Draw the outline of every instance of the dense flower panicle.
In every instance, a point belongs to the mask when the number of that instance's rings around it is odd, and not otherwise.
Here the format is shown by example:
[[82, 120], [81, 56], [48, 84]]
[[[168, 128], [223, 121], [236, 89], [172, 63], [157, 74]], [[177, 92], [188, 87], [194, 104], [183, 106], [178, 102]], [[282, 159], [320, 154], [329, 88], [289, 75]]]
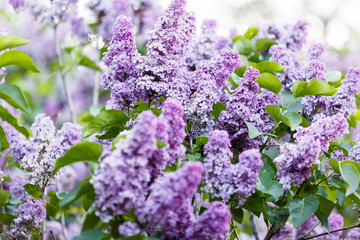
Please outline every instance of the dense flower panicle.
[[16, 211], [17, 217], [13, 221], [8, 232], [1, 235], [4, 239], [8, 239], [10, 237], [14, 239], [24, 240], [26, 239], [30, 239], [34, 230], [39, 227], [43, 220], [45, 219], [46, 215], [45, 203], [41, 200], [34, 200], [33, 198], [29, 198], [26, 202], [20, 205]]
[[310, 45], [310, 47], [308, 48], [308, 52], [306, 57], [308, 61], [315, 60], [317, 60], [321, 62], [325, 62], [325, 45], [321, 43], [317, 43]]
[[285, 68], [284, 73], [277, 73], [275, 74], [281, 81], [284, 86], [285, 89], [289, 89], [290, 90], [295, 81], [303, 78], [301, 67], [301, 63], [296, 54], [282, 45], [273, 45], [269, 50], [271, 55], [270, 60], [271, 61], [276, 62], [282, 64]]
[[75, 18], [71, 18], [71, 29], [73, 34], [81, 39], [86, 39], [89, 34], [91, 33], [91, 29], [88, 25], [84, 23], [84, 18], [80, 17], [73, 17]]
[[136, 235], [141, 233], [141, 229], [139, 227], [137, 223], [131, 221], [127, 221], [125, 222], [119, 226], [118, 230], [120, 235], [123, 236], [131, 236]]
[[216, 30], [217, 24], [215, 20], [209, 19], [205, 19], [201, 27], [201, 34], [193, 41], [192, 46], [193, 50], [187, 58], [186, 60], [188, 68], [194, 71], [198, 65], [204, 61], [209, 60], [219, 54], [221, 50], [227, 46], [231, 46], [232, 42], [230, 38], [221, 37], [216, 34]]
[[255, 149], [248, 150], [243, 152], [238, 156], [239, 162], [233, 166], [230, 159], [234, 156], [230, 150], [231, 145], [228, 133], [225, 131], [214, 130], [209, 133], [209, 140], [205, 147], [206, 158], [204, 159], [205, 177], [205, 182], [206, 184], [205, 189], [211, 193], [213, 197], [221, 197], [225, 202], [229, 201], [232, 195], [237, 195], [241, 202], [245, 196], [246, 198], [254, 192], [256, 180], [260, 173], [260, 169], [263, 165], [263, 164], [259, 150]]
[[31, 129], [32, 134], [41, 140], [46, 140], [50, 138], [54, 137], [56, 130], [54, 124], [50, 118], [44, 114], [39, 114], [39, 115], [35, 117], [34, 123], [32, 125], [30, 129]]
[[252, 115], [250, 118], [250, 122], [254, 123], [259, 131], [262, 132], [267, 133], [265, 132], [270, 132], [275, 124], [276, 123], [266, 111], [265, 108], [266, 106], [271, 104], [273, 105], [277, 105], [279, 100], [278, 101], [278, 96], [274, 93], [266, 89], [262, 89], [261, 93], [257, 95], [257, 102], [258, 102], [256, 110], [256, 114]]
[[195, 195], [198, 186], [202, 181], [203, 165], [199, 162], [189, 162], [183, 167], [174, 172], [169, 172], [156, 179], [155, 183], [150, 187], [151, 193], [149, 197], [143, 206], [135, 210], [139, 220], [142, 223], [150, 222], [153, 226], [160, 225], [163, 233], [167, 238], [174, 239], [172, 238], [184, 239], [187, 229], [194, 224], [195, 218], [192, 205], [189, 198]]
[[185, 129], [186, 124], [184, 120], [184, 110], [181, 104], [174, 100], [167, 100], [164, 104], [162, 111], [162, 115], [168, 122], [169, 126], [168, 137], [168, 141], [169, 145], [168, 152], [171, 158], [168, 164], [175, 164], [175, 159], [179, 158], [185, 154], [185, 148], [182, 144], [186, 136]]
[[360, 239], [360, 229], [358, 228], [353, 228], [355, 229], [351, 229], [346, 236], [346, 239], [349, 240], [356, 240]]
[[330, 141], [333, 141], [340, 137], [349, 132], [348, 130], [349, 126], [343, 114], [337, 114], [330, 117], [322, 118], [312, 124], [309, 128], [297, 127], [297, 131], [294, 135], [296, 141], [305, 138], [310, 137], [314, 137], [314, 139], [319, 141], [321, 149], [321, 153], [328, 150]]
[[81, 141], [82, 130], [82, 126], [69, 122], [65, 122], [67, 123], [64, 123], [61, 129], [56, 133], [56, 137], [60, 150], [63, 154], [73, 146]]
[[234, 156], [230, 150], [231, 145], [229, 137], [227, 131], [214, 130], [209, 133], [208, 143], [205, 146], [205, 151], [206, 157], [204, 160], [205, 177], [204, 178], [206, 184], [205, 189], [211, 193], [215, 197], [220, 197], [227, 201], [230, 199], [230, 194], [228, 191], [229, 185], [227, 182], [229, 177], [229, 173], [231, 166], [231, 158]]
[[140, 55], [137, 51], [136, 46], [136, 42], [134, 30], [134, 26], [129, 18], [125, 16], [119, 16], [116, 20], [113, 27], [113, 33], [114, 33], [109, 45], [108, 52], [104, 53], [103, 62], [110, 69], [107, 73], [103, 75], [102, 82], [103, 87], [112, 89], [117, 82], [126, 82], [127, 78], [136, 77], [140, 74], [136, 68], [136, 67], [140, 60], [141, 60]]
[[299, 52], [305, 43], [308, 32], [308, 30], [310, 23], [304, 20], [300, 20], [293, 24], [284, 24], [266, 23], [260, 26], [259, 27], [259, 31], [255, 39], [266, 38], [274, 39], [279, 45], [282, 45], [293, 52]]
[[25, 201], [30, 197], [29, 193], [25, 190], [24, 185], [28, 184], [28, 180], [27, 182], [24, 178], [14, 175], [16, 176], [12, 176], [12, 180], [9, 191], [12, 195], [13, 197], [18, 198], [20, 202], [24, 202]]
[[315, 136], [311, 135], [306, 135], [308, 136], [297, 139], [296, 144], [286, 143], [280, 147], [280, 155], [274, 159], [274, 162], [278, 164], [279, 170], [277, 173], [277, 177], [284, 190], [288, 190], [292, 185], [299, 186], [306, 178], [310, 177], [311, 173], [311, 165], [317, 162], [321, 151], [321, 147], [320, 142]]
[[314, 78], [319, 79], [325, 82], [326, 82], [326, 76], [325, 78], [326, 72], [326, 68], [325, 63], [321, 62], [317, 60], [311, 60], [307, 66], [306, 71], [306, 81], [309, 81]]
[[34, 147], [31, 143], [24, 135], [19, 132], [11, 125], [6, 122], [2, 122], [1, 124], [3, 128], [10, 146], [10, 152], [15, 163], [20, 163], [21, 159], [25, 156], [33, 151], [34, 151]]
[[200, 239], [207, 240], [221, 240], [225, 239], [229, 236], [230, 226], [229, 222], [232, 217], [231, 213], [227, 206], [222, 202], [212, 202], [210, 207], [206, 211], [201, 214], [196, 223], [193, 229], [190, 230], [186, 239], [191, 240], [196, 240]]
[[212, 75], [215, 79], [216, 84], [219, 89], [222, 89], [226, 84], [226, 80], [230, 77], [232, 73], [236, 68], [240, 66], [240, 57], [238, 53], [234, 50], [229, 48], [230, 47], [224, 47], [218, 55], [216, 55], [208, 61], [203, 62], [203, 63], [198, 66], [198, 69], [201, 69], [202, 72]]
[[346, 93], [350, 95], [354, 95], [356, 93], [360, 93], [360, 68], [349, 68], [346, 74], [346, 76], [344, 80], [343, 80], [340, 88], [343, 88], [343, 91]]
[[186, 1], [182, 0], [173, 0], [164, 15], [158, 19], [154, 30], [148, 32], [147, 37], [148, 42], [147, 45], [147, 57], [144, 62], [140, 67], [145, 73], [138, 85], [141, 89], [145, 89], [149, 91], [154, 91], [161, 94], [166, 93], [168, 87], [166, 83], [170, 83], [174, 77], [178, 75], [180, 69], [184, 68], [186, 65], [186, 56], [191, 52], [191, 42], [192, 38], [195, 33], [195, 18], [193, 12], [186, 12], [185, 7]]
[[150, 173], [147, 167], [149, 158], [157, 148], [155, 139], [156, 129], [156, 116], [150, 111], [145, 111], [140, 114], [137, 119], [137, 124], [127, 134], [125, 139], [121, 139], [116, 145], [116, 149], [100, 163], [99, 168], [93, 177], [91, 181], [95, 189], [96, 196], [95, 205], [97, 209], [96, 213], [103, 221], [107, 222], [112, 219], [112, 214], [117, 215], [128, 213], [135, 204], [140, 204], [146, 192], [148, 183], [150, 180]]
[[281, 230], [271, 238], [274, 240], [292, 240], [293, 238], [293, 229], [292, 225], [288, 222], [287, 221], [283, 229], [279, 229]]

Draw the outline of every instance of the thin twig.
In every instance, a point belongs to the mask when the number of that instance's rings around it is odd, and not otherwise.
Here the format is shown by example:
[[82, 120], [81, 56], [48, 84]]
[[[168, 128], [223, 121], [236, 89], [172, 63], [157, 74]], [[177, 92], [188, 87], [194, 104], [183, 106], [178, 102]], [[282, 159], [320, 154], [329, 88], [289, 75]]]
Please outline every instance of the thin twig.
[[231, 221], [231, 222], [233, 226], [233, 230], [235, 231], [235, 235], [237, 240], [240, 240], [240, 236], [239, 238], [238, 234], [236, 230], [237, 226], [236, 227], [232, 218]]
[[99, 90], [100, 80], [100, 76], [99, 72], [96, 72], [94, 81], [93, 98], [93, 105], [95, 105], [99, 104]]
[[309, 230], [310, 231], [308, 231], [302, 236], [300, 238], [309, 236], [312, 231], [313, 231], [316, 226], [319, 226], [317, 225], [321, 222], [319, 220], [317, 223], [312, 226]]
[[59, 71], [60, 77], [63, 87], [65, 96], [67, 100], [68, 105], [71, 119], [74, 123], [75, 121], [73, 107], [73, 105], [71, 95], [68, 89], [66, 81], [66, 76], [63, 70], [62, 54], [61, 51], [59, 44], [57, 40], [57, 24], [55, 24], [54, 27], [54, 40], [56, 56], [58, 61], [59, 67]]
[[255, 239], [258, 240], [259, 240], [259, 236], [257, 231], [254, 219], [254, 216], [249, 210], [248, 214], [249, 212], [249, 217], [253, 232], [254, 236]]
[[360, 227], [360, 223], [358, 224], [353, 226], [347, 227], [346, 227], [339, 229], [328, 232], [326, 232], [324, 233], [311, 236], [305, 237], [302, 236], [302, 237], [295, 239], [298, 240], [303, 240], [316, 238], [321, 236], [328, 235], [328, 234], [336, 232], [341, 231], [347, 230], [355, 228]]
[[67, 236], [66, 227], [64, 213], [61, 214], [61, 219], [62, 233], [64, 237], [65, 240], [67, 240]]

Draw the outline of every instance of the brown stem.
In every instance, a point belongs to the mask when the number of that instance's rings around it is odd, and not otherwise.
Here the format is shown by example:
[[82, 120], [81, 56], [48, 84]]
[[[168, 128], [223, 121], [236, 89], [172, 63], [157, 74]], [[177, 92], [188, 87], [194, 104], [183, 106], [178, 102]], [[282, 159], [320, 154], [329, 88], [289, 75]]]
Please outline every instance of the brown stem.
[[359, 224], [352, 226], [341, 228], [342, 229], [333, 230], [327, 233], [327, 232], [324, 233], [311, 236], [305, 236], [307, 237], [302, 236], [302, 237], [295, 239], [298, 240], [303, 240], [316, 238], [321, 236], [328, 235], [328, 234], [336, 232], [341, 231], [347, 230], [355, 228], [360, 227], [360, 222]]

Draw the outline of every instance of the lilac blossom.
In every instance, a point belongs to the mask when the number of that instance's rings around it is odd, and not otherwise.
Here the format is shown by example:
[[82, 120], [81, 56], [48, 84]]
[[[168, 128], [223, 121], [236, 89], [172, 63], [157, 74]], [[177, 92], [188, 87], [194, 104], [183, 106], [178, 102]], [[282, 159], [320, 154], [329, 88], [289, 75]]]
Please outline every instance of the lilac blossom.
[[354, 228], [350, 230], [346, 236], [346, 239], [351, 240], [356, 240], [360, 239], [360, 229], [358, 228]]
[[118, 230], [120, 235], [123, 236], [131, 236], [136, 235], [141, 233], [141, 229], [139, 228], [137, 223], [131, 221], [127, 221], [125, 222], [119, 226]]
[[193, 229], [190, 230], [186, 239], [191, 240], [203, 239], [206, 240], [221, 240], [225, 239], [229, 236], [230, 226], [229, 222], [232, 217], [231, 213], [228, 208], [224, 203], [220, 202], [212, 202], [210, 206], [206, 211], [201, 214], [196, 223]]
[[192, 46], [193, 50], [186, 60], [188, 68], [196, 70], [196, 67], [204, 61], [209, 60], [219, 54], [221, 50], [227, 46], [231, 46], [232, 42], [230, 38], [222, 37], [218, 36], [216, 33], [217, 24], [215, 20], [209, 19], [205, 19], [201, 27], [202, 33], [193, 41]]
[[200, 162], [189, 162], [183, 167], [174, 172], [165, 173], [162, 177], [156, 179], [155, 183], [150, 188], [151, 192], [150, 196], [142, 207], [136, 209], [135, 212], [137, 215], [140, 222], [143, 223], [150, 222], [152, 226], [160, 225], [164, 237], [184, 239], [186, 235], [186, 230], [194, 224], [195, 218], [189, 197], [194, 196], [202, 179], [203, 167]]
[[321, 150], [323, 152], [328, 150], [330, 141], [333, 141], [340, 137], [349, 132], [348, 130], [349, 126], [343, 114], [337, 114], [330, 117], [320, 119], [312, 124], [309, 128], [298, 127], [297, 132], [293, 135], [297, 139], [301, 139], [310, 137], [314, 137], [314, 141], [319, 141]]
[[231, 164], [231, 158], [234, 156], [230, 150], [231, 145], [229, 137], [226, 131], [215, 130], [209, 133], [209, 142], [206, 144], [205, 149], [206, 158], [204, 159], [205, 175], [205, 182], [206, 184], [205, 189], [211, 193], [213, 197], [219, 197], [223, 199], [227, 202], [229, 201], [232, 195], [238, 196], [240, 202], [242, 202], [244, 197], [248, 197], [254, 192], [256, 180], [260, 173], [260, 169], [263, 165], [263, 164], [259, 150], [253, 149], [242, 152], [238, 157], [238, 163], [234, 165]]
[[21, 177], [16, 175], [15, 175], [13, 176], [12, 177], [12, 182], [11, 182], [9, 191], [12, 195], [13, 197], [18, 198], [20, 202], [23, 202], [27, 200], [30, 196], [26, 190], [25, 191], [24, 185], [28, 184], [28, 181]]
[[113, 214], [118, 215], [128, 213], [134, 205], [140, 205], [146, 192], [146, 187], [150, 179], [150, 173], [147, 167], [148, 163], [148, 159], [153, 153], [157, 149], [155, 137], [156, 133], [156, 117], [151, 111], [145, 111], [138, 116], [136, 125], [126, 135], [126, 139], [121, 139], [116, 145], [116, 149], [100, 163], [99, 168], [91, 180], [91, 182], [94, 186], [96, 195], [95, 206], [97, 209], [96, 213], [103, 221], [107, 222], [111, 219]]
[[320, 155], [321, 149], [320, 141], [314, 136], [310, 135], [297, 139], [295, 144], [290, 143], [286, 143], [280, 147], [280, 155], [275, 158], [274, 161], [278, 166], [280, 170], [277, 172], [277, 176], [284, 190], [288, 190], [292, 185], [297, 186], [304, 182], [306, 178], [310, 177], [311, 173], [311, 165], [317, 163]]
[[43, 220], [45, 219], [46, 215], [45, 203], [40, 200], [34, 200], [33, 198], [29, 198], [26, 202], [20, 205], [16, 211], [17, 217], [13, 221], [8, 232], [1, 235], [6, 239], [10, 237], [14, 239], [30, 239], [34, 230], [39, 227]]

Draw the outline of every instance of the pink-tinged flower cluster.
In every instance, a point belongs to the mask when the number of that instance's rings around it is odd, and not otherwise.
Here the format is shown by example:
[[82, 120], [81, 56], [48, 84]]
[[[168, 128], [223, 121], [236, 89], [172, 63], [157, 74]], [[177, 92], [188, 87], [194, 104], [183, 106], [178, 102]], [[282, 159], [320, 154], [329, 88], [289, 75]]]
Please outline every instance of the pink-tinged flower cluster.
[[215, 20], [205, 19], [201, 27], [201, 31], [200, 35], [196, 37], [192, 44], [193, 51], [191, 53], [186, 59], [187, 65], [190, 70], [194, 70], [204, 61], [209, 60], [219, 54], [221, 50], [227, 46], [230, 46], [232, 43], [231, 39], [229, 38], [218, 36], [216, 33], [217, 24]]
[[[319, 222], [315, 215], [313, 215], [296, 229], [296, 238], [299, 238], [305, 234], [307, 234], [312, 227]], [[341, 215], [334, 212], [332, 212], [328, 218], [329, 226], [330, 231], [335, 230], [342, 228], [344, 223], [344, 219]], [[342, 231], [337, 231], [339, 232], [336, 232], [317, 237], [317, 239], [324, 240], [338, 240], [342, 234]], [[313, 235], [317, 235], [323, 233], [324, 233], [324, 231], [320, 223], [308, 234]]]
[[264, 109], [266, 105], [278, 103], [277, 96], [273, 93], [264, 89], [259, 95], [259, 85], [256, 81], [260, 74], [258, 70], [252, 67], [248, 67], [245, 72], [243, 78], [240, 82], [234, 94], [232, 94], [227, 104], [227, 110], [220, 113], [218, 124], [218, 128], [226, 130], [229, 134], [233, 146], [242, 149], [249, 149], [257, 147], [261, 144], [261, 137], [254, 139], [248, 139], [248, 129], [245, 123], [245, 121], [249, 122], [259, 129], [260, 132], [268, 132], [271, 130], [275, 123]]
[[210, 192], [212, 196], [221, 198], [228, 202], [233, 195], [236, 195], [240, 201], [254, 193], [256, 180], [259, 175], [260, 169], [263, 165], [263, 164], [259, 150], [253, 149], [242, 152], [238, 157], [238, 163], [234, 165], [231, 164], [231, 158], [234, 156], [230, 150], [231, 145], [227, 131], [216, 130], [209, 133], [209, 140], [205, 147], [206, 158], [204, 160], [206, 190]]
[[45, 218], [46, 214], [45, 203], [40, 200], [34, 200], [33, 198], [29, 198], [26, 202], [20, 205], [16, 211], [17, 217], [13, 221], [10, 227], [10, 230], [5, 233], [1, 235], [4, 239], [30, 239], [35, 228], [38, 228]]
[[351, 229], [346, 236], [346, 239], [351, 240], [356, 240], [360, 239], [360, 229], [358, 228], [353, 228], [355, 229]]

